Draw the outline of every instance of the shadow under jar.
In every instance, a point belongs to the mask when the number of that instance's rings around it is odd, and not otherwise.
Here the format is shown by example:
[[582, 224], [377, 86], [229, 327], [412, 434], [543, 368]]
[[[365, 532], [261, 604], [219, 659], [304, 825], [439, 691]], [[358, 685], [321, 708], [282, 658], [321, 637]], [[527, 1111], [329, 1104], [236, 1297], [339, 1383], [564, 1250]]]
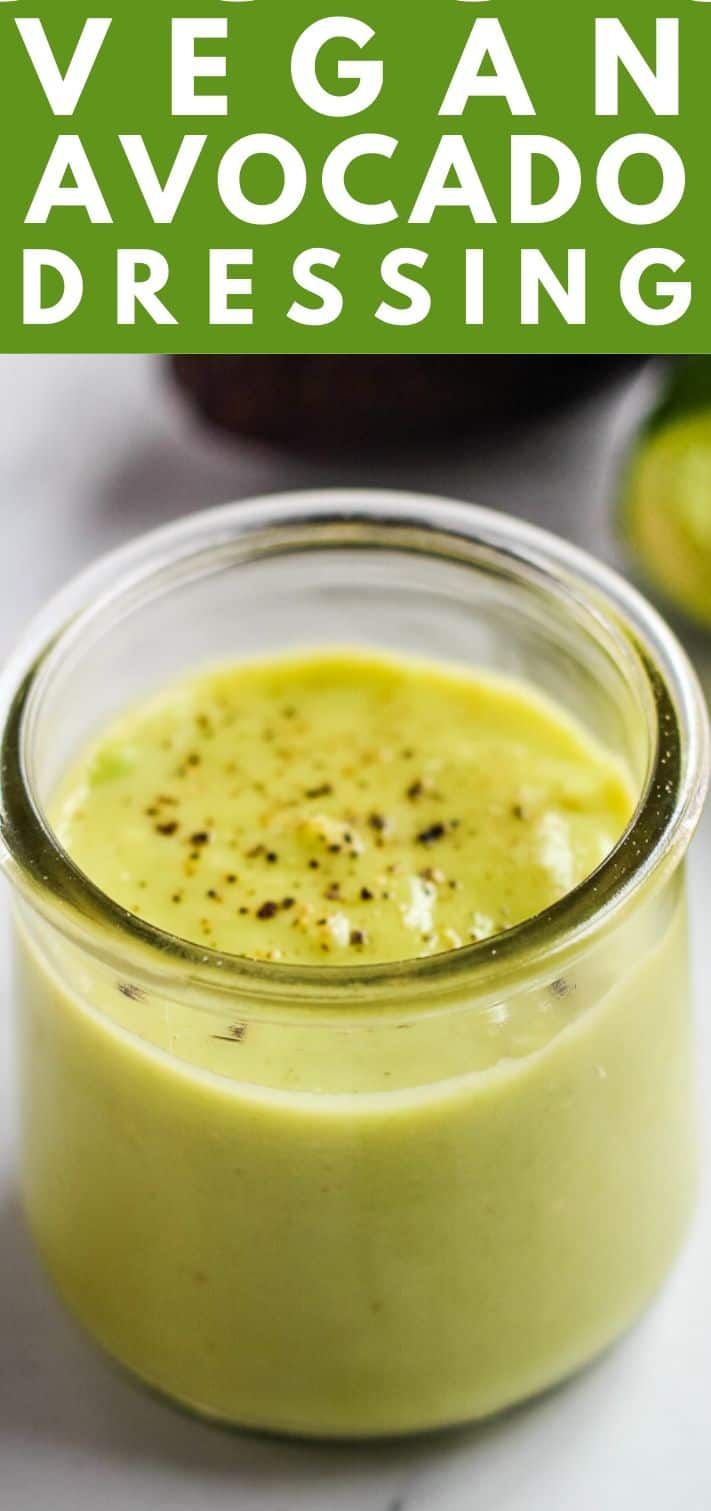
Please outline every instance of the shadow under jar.
[[[35, 1239], [60, 1293], [98, 1342], [145, 1381], [198, 1412], [229, 1423], [311, 1436], [372, 1436], [429, 1429], [485, 1416], [546, 1388], [589, 1360], [630, 1324], [660, 1285], [690, 1221], [698, 1151], [682, 865], [708, 782], [705, 710], [685, 655], [659, 618], [630, 587], [578, 551], [515, 520], [429, 498], [357, 492], [285, 496], [205, 513], [147, 537], [86, 573], [41, 615], [5, 672], [1, 686], [3, 860], [14, 890], [25, 1204]], [[408, 652], [523, 679], [551, 697], [629, 768], [639, 802], [627, 832], [594, 874], [544, 913], [493, 938], [435, 957], [379, 966], [295, 967], [221, 955], [158, 931], [117, 906], [75, 868], [53, 833], [47, 807], [67, 766], [117, 711], [200, 663], [341, 643]]]

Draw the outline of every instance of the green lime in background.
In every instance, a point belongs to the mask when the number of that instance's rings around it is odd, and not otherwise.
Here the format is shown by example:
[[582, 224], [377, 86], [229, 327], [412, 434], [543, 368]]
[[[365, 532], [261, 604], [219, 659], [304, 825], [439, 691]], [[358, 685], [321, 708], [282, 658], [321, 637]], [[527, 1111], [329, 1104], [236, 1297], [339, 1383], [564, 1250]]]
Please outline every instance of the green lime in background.
[[624, 538], [651, 585], [678, 609], [697, 622], [711, 629], [711, 357], [688, 359], [675, 369], [664, 399], [639, 438], [628, 463], [623, 483], [621, 520]]

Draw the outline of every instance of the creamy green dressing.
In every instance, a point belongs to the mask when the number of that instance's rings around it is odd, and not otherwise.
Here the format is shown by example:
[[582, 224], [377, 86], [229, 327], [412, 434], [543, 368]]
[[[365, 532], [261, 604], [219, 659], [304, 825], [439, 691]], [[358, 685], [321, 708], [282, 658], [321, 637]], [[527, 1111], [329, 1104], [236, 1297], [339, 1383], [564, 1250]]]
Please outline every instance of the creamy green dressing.
[[337, 650], [197, 672], [122, 717], [79, 759], [55, 803], [54, 818], [61, 842], [88, 876], [123, 907], [164, 930], [218, 950], [272, 961], [335, 964], [398, 961], [456, 949], [520, 923], [557, 901], [597, 867], [620, 837], [634, 807], [630, 782], [622, 767], [558, 709], [521, 684], [418, 661]]
[[485, 1415], [551, 1385], [603, 1348], [631, 1321], [661, 1282], [687, 1224], [695, 1190], [696, 1138], [682, 874], [572, 959], [529, 981], [525, 966], [482, 999], [475, 972], [452, 992], [436, 982], [419, 998], [406, 971], [384, 1001], [337, 996], [330, 965], [412, 958], [464, 945], [544, 909], [594, 868], [621, 834], [634, 801], [625, 771], [556, 708], [522, 685], [413, 661], [335, 651], [196, 673], [109, 727], [71, 770], [53, 808], [57, 830], [81, 868], [127, 909], [186, 938], [256, 957], [324, 964], [303, 1000], [225, 983], [192, 1001], [199, 971], [177, 986], [136, 959], [125, 976], [110, 953], [91, 953], [19, 903], [17, 968], [25, 1204], [34, 1235], [61, 1294], [103, 1346], [150, 1384], [210, 1417], [257, 1428], [333, 1436], [409, 1432]]

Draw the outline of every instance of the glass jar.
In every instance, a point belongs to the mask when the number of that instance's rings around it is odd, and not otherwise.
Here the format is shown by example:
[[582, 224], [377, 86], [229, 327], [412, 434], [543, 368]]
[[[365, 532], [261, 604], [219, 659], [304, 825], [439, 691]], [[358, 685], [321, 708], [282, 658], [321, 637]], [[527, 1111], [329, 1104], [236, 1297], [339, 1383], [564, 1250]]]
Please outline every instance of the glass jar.
[[[487, 1415], [552, 1385], [608, 1345], [651, 1299], [677, 1251], [693, 1207], [698, 1151], [682, 864], [705, 794], [708, 766], [706, 715], [692, 671], [673, 635], [634, 590], [574, 548], [510, 518], [425, 497], [349, 492], [272, 497], [201, 514], [159, 531], [99, 563], [62, 594], [36, 622], [1, 679], [3, 860], [14, 891], [24, 1195], [31, 1230], [61, 1296], [101, 1344], [142, 1379], [192, 1409], [225, 1422], [304, 1435], [369, 1436], [434, 1428]], [[67, 764], [121, 707], [202, 662], [341, 642], [437, 657], [530, 680], [627, 761], [639, 798], [626, 834], [592, 876], [544, 913], [498, 936], [434, 958], [373, 967], [293, 967], [221, 955], [161, 932], [118, 907], [77, 870], [54, 836], [46, 807]]]

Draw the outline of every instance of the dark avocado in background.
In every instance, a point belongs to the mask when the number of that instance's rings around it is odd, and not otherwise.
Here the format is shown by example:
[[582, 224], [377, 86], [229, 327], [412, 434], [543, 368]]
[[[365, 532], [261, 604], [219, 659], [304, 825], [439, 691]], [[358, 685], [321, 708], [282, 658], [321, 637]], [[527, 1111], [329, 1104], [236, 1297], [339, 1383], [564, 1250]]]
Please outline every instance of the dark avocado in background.
[[177, 384], [205, 419], [227, 432], [303, 452], [339, 452], [344, 450], [423, 451], [451, 442], [465, 443], [511, 422], [528, 420], [579, 396], [643, 359], [608, 356], [483, 356], [471, 355], [341, 356], [181, 355], [171, 359]]

